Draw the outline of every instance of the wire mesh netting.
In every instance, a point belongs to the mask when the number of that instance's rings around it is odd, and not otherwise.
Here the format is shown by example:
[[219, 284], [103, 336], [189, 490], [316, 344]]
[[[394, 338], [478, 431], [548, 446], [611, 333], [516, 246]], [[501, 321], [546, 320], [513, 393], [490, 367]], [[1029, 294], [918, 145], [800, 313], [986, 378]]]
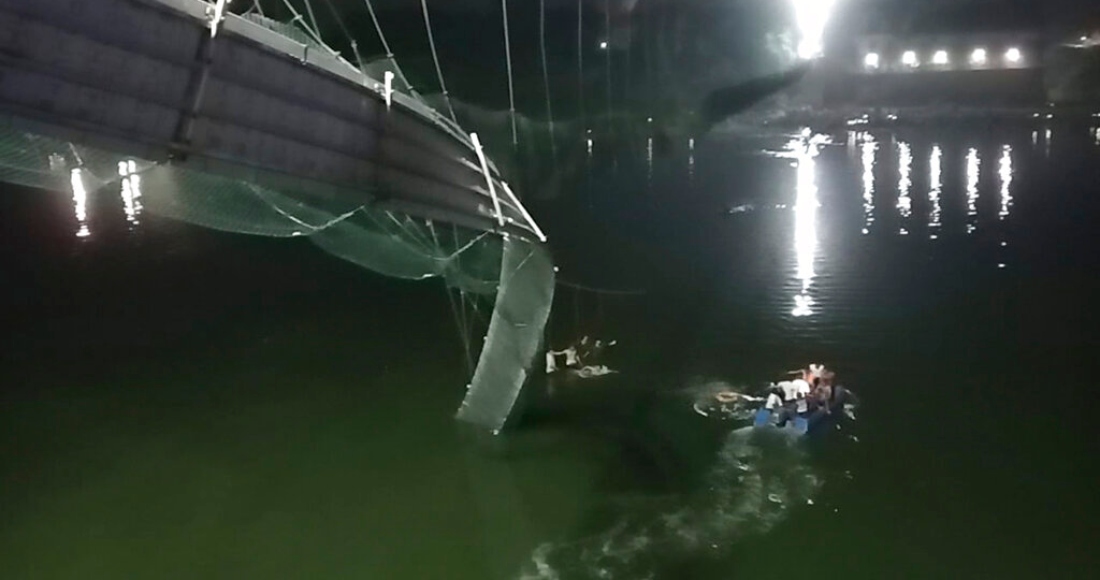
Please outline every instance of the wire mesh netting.
[[256, 24], [273, 31], [311, 48], [328, 51], [330, 49], [319, 42], [309, 33], [291, 23], [284, 23], [274, 19], [255, 13], [245, 13], [240, 16]]
[[548, 319], [553, 298], [555, 276], [550, 256], [543, 246], [510, 237], [504, 243], [501, 281], [483, 352], [478, 364], [469, 390], [458, 412], [458, 417], [465, 421], [499, 430], [503, 426], [527, 381], [532, 368], [526, 364], [514, 364], [518, 361], [532, 361], [542, 345], [542, 331]]
[[[317, 195], [294, 185], [274, 187], [230, 177], [199, 172], [179, 163], [146, 161], [4, 126], [0, 128], [0, 181], [65, 192], [77, 181], [90, 192], [127, 179], [140, 178], [141, 205], [147, 212], [217, 230], [270, 237], [304, 237], [328, 253], [376, 273], [401, 279], [441, 278], [453, 294], [451, 302], [470, 366], [481, 357], [473, 383], [486, 401], [485, 408], [475, 405], [476, 413], [461, 418], [495, 430], [503, 426], [524, 383], [538, 347], [550, 305], [554, 276], [548, 253], [541, 246], [513, 238], [508, 242], [495, 233], [470, 230], [456, 225], [426, 220], [362, 203], [371, 195], [331, 195]], [[515, 261], [518, 245], [530, 246], [527, 253], [539, 259]], [[496, 309], [489, 322], [482, 312], [496, 294]], [[485, 341], [476, 339], [489, 325]]]
[[[0, 128], [0, 181], [55, 191], [72, 191], [75, 199], [117, 183], [146, 212], [221, 231], [282, 238], [304, 237], [331, 255], [385, 276], [414, 280], [437, 278], [443, 280], [463, 342], [467, 363], [473, 376], [459, 418], [496, 431], [504, 425], [525, 383], [541, 342], [553, 296], [554, 270], [547, 248], [536, 242], [421, 218], [384, 208], [376, 201], [409, 196], [411, 191], [351, 191], [287, 176], [270, 169], [220, 166], [212, 172], [184, 159], [145, 160], [52, 137], [52, 128], [38, 135], [39, 127], [11, 116]], [[382, 37], [387, 56], [364, 62], [351, 42], [365, 81], [381, 82], [392, 74], [392, 90], [414, 100], [417, 106], [402, 112], [440, 129], [440, 138], [466, 140], [467, 135], [448, 100], [424, 99], [409, 83]], [[338, 54], [321, 41], [311, 12], [312, 29], [304, 24], [300, 14], [288, 23], [265, 17], [259, 9], [242, 17], [310, 48]], [[490, 130], [489, 156], [505, 155], [515, 143], [512, 134], [495, 130], [498, 125], [511, 124], [508, 117], [492, 118], [486, 123], [467, 114], [464, 122]], [[535, 125], [523, 128], [527, 159], [539, 159], [543, 150], [554, 148], [547, 132]], [[513, 174], [518, 175], [517, 161], [510, 158]]]

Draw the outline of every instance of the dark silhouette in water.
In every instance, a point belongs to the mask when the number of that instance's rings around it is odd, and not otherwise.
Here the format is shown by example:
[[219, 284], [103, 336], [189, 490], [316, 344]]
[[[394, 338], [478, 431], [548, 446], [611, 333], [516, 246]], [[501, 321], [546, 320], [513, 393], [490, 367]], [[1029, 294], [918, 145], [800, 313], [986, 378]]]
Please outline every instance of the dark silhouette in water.
[[799, 81], [811, 65], [806, 63], [787, 71], [755, 78], [714, 90], [702, 98], [660, 114], [633, 109], [611, 110], [582, 119], [560, 119], [552, 126], [546, 121], [522, 114], [516, 114], [516, 137], [513, 143], [510, 111], [490, 109], [452, 97], [447, 102], [439, 95], [424, 95], [423, 99], [438, 110], [453, 110], [462, 126], [478, 132], [490, 156], [521, 194], [546, 199], [556, 197], [561, 191], [573, 189], [584, 168], [593, 162], [588, 147], [589, 138], [596, 144], [596, 163], [618, 158], [645, 146], [647, 138], [653, 138], [653, 155], [660, 158], [672, 155], [691, 138], [702, 137], [719, 123], [744, 111]]
[[737, 114], [741, 113], [763, 100], [797, 82], [810, 70], [810, 63], [805, 63], [785, 72], [754, 78], [745, 82], [718, 89], [708, 94], [700, 105], [695, 133], [703, 135], [717, 124]]

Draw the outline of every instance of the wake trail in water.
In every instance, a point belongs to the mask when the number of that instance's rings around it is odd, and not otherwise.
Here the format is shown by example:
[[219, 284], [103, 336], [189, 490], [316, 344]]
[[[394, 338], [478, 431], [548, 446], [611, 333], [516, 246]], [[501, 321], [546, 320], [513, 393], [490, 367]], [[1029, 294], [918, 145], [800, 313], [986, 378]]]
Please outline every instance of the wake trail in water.
[[805, 452], [794, 437], [782, 432], [761, 431], [746, 427], [729, 433], [700, 491], [692, 494], [649, 498], [633, 502], [609, 530], [571, 542], [542, 544], [535, 551], [519, 577], [523, 580], [607, 579], [624, 580], [654, 578], [662, 563], [710, 557], [721, 554], [741, 538], [766, 533], [785, 518], [794, 506], [810, 503], [822, 483], [807, 465]]

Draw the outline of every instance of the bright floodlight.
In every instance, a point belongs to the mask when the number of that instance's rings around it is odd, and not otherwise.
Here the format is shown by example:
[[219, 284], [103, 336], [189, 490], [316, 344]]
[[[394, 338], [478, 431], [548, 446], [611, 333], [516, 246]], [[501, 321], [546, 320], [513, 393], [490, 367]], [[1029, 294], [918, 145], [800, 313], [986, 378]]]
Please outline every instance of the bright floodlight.
[[902, 63], [907, 66], [914, 67], [918, 65], [918, 61], [917, 56], [915, 51], [910, 50], [904, 52], [902, 56]]
[[972, 53], [970, 57], [970, 62], [975, 65], [982, 65], [986, 64], [987, 60], [987, 51], [983, 48], [976, 48]]
[[1013, 47], [1008, 49], [1005, 54], [1005, 58], [1008, 62], [1013, 63], [1019, 63], [1022, 59], [1022, 55], [1021, 51], [1017, 48]]
[[880, 63], [880, 56], [876, 53], [872, 52], [865, 55], [864, 63], [867, 68], [875, 69], [879, 67]]
[[932, 61], [933, 61], [933, 64], [940, 65], [947, 65], [949, 61], [949, 57], [947, 51], [943, 50], [939, 50], [934, 53]]
[[797, 51], [798, 56], [803, 59], [815, 59], [823, 54], [825, 29], [836, 4], [836, 0], [791, 0], [793, 6], [796, 23], [800, 36]]

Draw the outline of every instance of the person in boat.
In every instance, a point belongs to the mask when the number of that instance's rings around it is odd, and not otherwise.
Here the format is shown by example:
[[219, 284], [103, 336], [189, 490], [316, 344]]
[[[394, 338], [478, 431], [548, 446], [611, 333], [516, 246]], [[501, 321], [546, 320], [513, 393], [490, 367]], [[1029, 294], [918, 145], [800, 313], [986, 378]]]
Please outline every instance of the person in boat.
[[820, 379], [826, 371], [824, 365], [812, 363], [810, 363], [807, 368], [801, 370], [802, 378], [812, 385], [815, 379]]
[[831, 407], [834, 397], [834, 389], [833, 385], [835, 377], [835, 373], [828, 371], [824, 371], [818, 380], [818, 384], [810, 395], [815, 407], [823, 409], [827, 414], [831, 412]]
[[765, 408], [773, 412], [777, 411], [784, 406], [783, 394], [783, 390], [777, 386], [773, 386], [769, 391], [765, 403]]
[[811, 384], [802, 376], [789, 381], [782, 381], [777, 386], [782, 390], [785, 403], [789, 405], [805, 399], [811, 392]]
[[809, 367], [791, 372], [798, 376], [792, 380], [780, 382], [776, 387], [782, 392], [783, 404], [780, 410], [776, 411], [777, 417], [777, 424], [781, 427], [798, 415], [805, 416], [810, 410], [810, 397], [813, 390], [811, 383], [819, 383], [820, 379], [814, 377], [815, 373], [819, 374], [825, 371], [823, 366], [812, 364]]

